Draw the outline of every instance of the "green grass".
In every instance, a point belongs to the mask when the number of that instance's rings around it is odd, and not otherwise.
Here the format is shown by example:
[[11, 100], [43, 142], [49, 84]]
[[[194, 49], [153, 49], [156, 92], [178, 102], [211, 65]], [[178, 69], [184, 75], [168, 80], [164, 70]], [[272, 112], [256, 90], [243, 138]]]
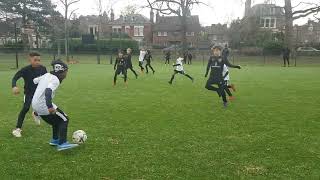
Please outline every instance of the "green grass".
[[[205, 90], [204, 66], [200, 63], [185, 67], [188, 73], [195, 77], [195, 83], [179, 75], [172, 87], [167, 84], [173, 68], [158, 63], [154, 64], [156, 75], [141, 75], [138, 80], [133, 78], [133, 74], [129, 72], [129, 85], [126, 89], [120, 77], [116, 87], [112, 87], [113, 66], [105, 65], [83, 64], [71, 65], [68, 77], [58, 90], [54, 100], [70, 117], [69, 140], [73, 131], [83, 128], [88, 134], [88, 142], [78, 148], [67, 152], [58, 152], [47, 144], [51, 136], [51, 128], [43, 122], [39, 128], [34, 123], [29, 113], [26, 118], [21, 139], [16, 139], [10, 134], [16, 122], [16, 118], [21, 107], [22, 95], [16, 97], [11, 94], [10, 82], [15, 70], [0, 71], [0, 171], [1, 179], [146, 179], [291, 179], [320, 179], [320, 173], [320, 125], [319, 121], [320, 113], [320, 88], [319, 84], [320, 70], [318, 66], [310, 67], [284, 68], [272, 65], [263, 67], [249, 64], [241, 70], [231, 70], [232, 82], [237, 85], [236, 100], [226, 109], [222, 108], [221, 101], [216, 94]], [[20, 81], [20, 87], [24, 84]]]

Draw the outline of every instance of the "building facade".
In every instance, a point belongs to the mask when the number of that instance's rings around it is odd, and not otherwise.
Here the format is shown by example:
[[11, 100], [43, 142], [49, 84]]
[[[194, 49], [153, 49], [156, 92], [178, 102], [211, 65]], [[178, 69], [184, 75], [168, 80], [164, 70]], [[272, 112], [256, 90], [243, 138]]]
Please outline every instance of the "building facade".
[[211, 45], [216, 44], [214, 45], [219, 45], [224, 46], [225, 44], [229, 44], [229, 39], [228, 28], [227, 24], [213, 24], [210, 26], [208, 26], [204, 28], [207, 38]]
[[[157, 12], [156, 19], [156, 20], [153, 27], [153, 44], [159, 46], [163, 46], [178, 45], [182, 43], [181, 24], [180, 20], [178, 16], [161, 16]], [[187, 19], [187, 30], [186, 34], [187, 42], [190, 47], [194, 47], [197, 46], [198, 38], [200, 34], [201, 30], [201, 28], [198, 16], [189, 16]]]

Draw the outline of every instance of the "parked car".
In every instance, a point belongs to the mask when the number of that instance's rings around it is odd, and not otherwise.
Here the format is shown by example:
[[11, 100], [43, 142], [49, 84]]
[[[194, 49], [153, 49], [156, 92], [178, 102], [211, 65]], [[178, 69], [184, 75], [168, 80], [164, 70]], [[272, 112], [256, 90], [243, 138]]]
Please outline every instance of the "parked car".
[[301, 47], [297, 48], [297, 51], [298, 55], [303, 56], [319, 56], [320, 54], [320, 50], [316, 49], [312, 47]]
[[298, 50], [296, 51], [301, 52], [320, 52], [320, 50], [310, 47], [300, 47], [296, 49]]

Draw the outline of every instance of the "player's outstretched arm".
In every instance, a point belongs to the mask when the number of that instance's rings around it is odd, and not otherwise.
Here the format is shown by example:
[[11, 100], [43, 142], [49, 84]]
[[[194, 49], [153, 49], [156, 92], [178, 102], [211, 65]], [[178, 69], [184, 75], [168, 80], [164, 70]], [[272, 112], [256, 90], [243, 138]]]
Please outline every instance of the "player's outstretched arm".
[[23, 69], [20, 70], [16, 73], [12, 79], [12, 90], [14, 95], [18, 95], [20, 92], [20, 91], [16, 84], [19, 79], [23, 76]]
[[229, 60], [226, 58], [222, 59], [224, 60], [225, 65], [231, 68], [234, 68], [241, 69], [241, 66], [239, 65], [235, 65], [231, 64]]

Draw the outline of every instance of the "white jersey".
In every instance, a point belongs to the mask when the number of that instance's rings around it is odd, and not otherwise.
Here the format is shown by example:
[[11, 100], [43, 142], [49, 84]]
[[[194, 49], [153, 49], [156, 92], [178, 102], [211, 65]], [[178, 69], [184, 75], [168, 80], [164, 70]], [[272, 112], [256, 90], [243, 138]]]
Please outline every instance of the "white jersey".
[[175, 70], [178, 71], [184, 71], [183, 65], [183, 61], [184, 59], [180, 57], [176, 60], [176, 65], [178, 66], [175, 66]]
[[[34, 110], [39, 115], [48, 115], [50, 114], [48, 110], [48, 108], [46, 104], [45, 91], [48, 87], [49, 88], [52, 90], [52, 97], [53, 99], [56, 89], [59, 87], [60, 83], [59, 79], [56, 76], [49, 73], [46, 74], [40, 77], [34, 79], [33, 82], [36, 84], [38, 84], [37, 88], [33, 97], [32, 103], [32, 107]], [[57, 109], [57, 107], [54, 103], [52, 108]]]
[[143, 62], [144, 60], [145, 54], [146, 56], [146, 51], [142, 51], [141, 49], [139, 57], [139, 62]]
[[225, 77], [224, 79], [225, 81], [229, 81], [230, 79], [229, 73], [226, 77], [224, 76], [229, 72], [228, 67], [225, 65], [224, 64], [223, 71], [223, 75], [222, 73], [223, 77]]

